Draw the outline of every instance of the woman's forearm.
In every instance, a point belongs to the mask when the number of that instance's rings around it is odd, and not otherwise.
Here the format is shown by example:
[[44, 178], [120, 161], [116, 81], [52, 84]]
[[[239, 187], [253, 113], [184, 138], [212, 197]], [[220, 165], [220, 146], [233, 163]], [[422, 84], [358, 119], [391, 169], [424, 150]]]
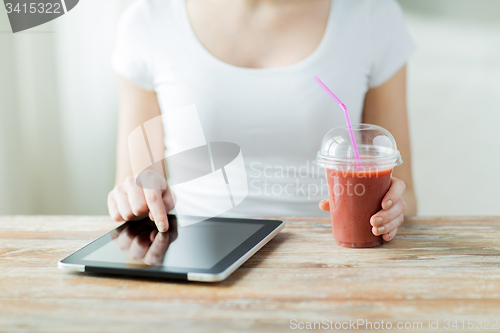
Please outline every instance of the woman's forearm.
[[406, 183], [406, 190], [402, 197], [406, 204], [405, 216], [417, 215], [417, 202], [414, 190], [412, 172], [412, 166], [411, 149], [409, 136], [406, 101], [406, 65], [390, 79], [380, 86], [369, 90], [366, 95], [363, 116], [363, 122], [369, 123], [381, 126], [388, 130], [395, 138], [403, 160], [403, 164], [395, 168], [393, 173], [393, 177], [400, 179]]
[[[120, 95], [119, 118], [118, 132], [116, 176], [116, 185], [122, 182], [128, 177], [132, 176], [133, 174], [129, 153], [129, 136], [132, 131], [149, 120], [161, 115], [161, 113], [157, 97], [155, 92], [143, 90], [125, 79], [120, 78]], [[163, 152], [156, 152], [155, 156], [164, 154], [163, 136], [163, 132], [155, 135], [155, 139], [162, 143], [153, 145], [159, 149], [163, 149]], [[145, 161], [146, 165], [150, 161]]]
[[402, 197], [405, 202], [406, 206], [406, 209], [404, 213], [404, 216], [413, 216], [417, 215], [417, 202], [415, 193], [413, 188], [409, 188], [407, 187]]

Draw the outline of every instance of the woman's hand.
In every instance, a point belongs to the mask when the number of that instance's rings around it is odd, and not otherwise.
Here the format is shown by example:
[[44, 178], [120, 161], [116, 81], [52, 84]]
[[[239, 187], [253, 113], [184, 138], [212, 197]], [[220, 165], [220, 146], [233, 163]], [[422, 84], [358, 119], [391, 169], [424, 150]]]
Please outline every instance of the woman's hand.
[[392, 177], [391, 180], [391, 187], [382, 200], [382, 209], [370, 218], [370, 223], [372, 226], [372, 231], [374, 235], [381, 235], [385, 241], [389, 241], [393, 239], [397, 232], [397, 228], [404, 222], [404, 213], [406, 209], [406, 204], [402, 196], [406, 188], [405, 183], [400, 179]]
[[[406, 209], [406, 204], [402, 196], [406, 188], [405, 183], [400, 179], [392, 177], [391, 180], [391, 184], [390, 188], [382, 200], [382, 209], [370, 218], [370, 223], [372, 226], [372, 231], [375, 236], [381, 235], [385, 241], [389, 241], [393, 239], [397, 232], [397, 228], [404, 222], [404, 213]], [[329, 211], [329, 204], [328, 200], [324, 200], [319, 203], [319, 206], [322, 210]]]
[[174, 200], [168, 184], [162, 176], [153, 171], [148, 170], [144, 173], [141, 173], [141, 181], [148, 184], [147, 188], [140, 187], [136, 184], [136, 180], [134, 176], [128, 177], [124, 182], [117, 185], [108, 195], [108, 208], [110, 216], [117, 222], [125, 221], [138, 220], [148, 217], [155, 223], [159, 231], [164, 232], [169, 229], [167, 213], [174, 207]]

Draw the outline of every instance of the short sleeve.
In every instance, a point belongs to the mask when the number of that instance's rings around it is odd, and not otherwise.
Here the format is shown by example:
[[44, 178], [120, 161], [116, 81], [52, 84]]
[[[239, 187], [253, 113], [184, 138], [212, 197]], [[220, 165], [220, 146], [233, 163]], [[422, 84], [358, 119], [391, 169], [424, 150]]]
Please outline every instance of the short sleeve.
[[121, 76], [143, 89], [152, 91], [154, 89], [152, 75], [152, 68], [149, 38], [152, 36], [148, 33], [150, 26], [148, 19], [147, 2], [143, 0], [134, 3], [122, 14], [118, 26], [115, 48], [112, 57], [111, 61], [113, 69]]
[[369, 33], [372, 62], [369, 83], [370, 88], [379, 86], [388, 80], [399, 70], [403, 67], [415, 50], [416, 46], [408, 31], [404, 21], [403, 13], [398, 3], [394, 0], [372, 0], [371, 4]]

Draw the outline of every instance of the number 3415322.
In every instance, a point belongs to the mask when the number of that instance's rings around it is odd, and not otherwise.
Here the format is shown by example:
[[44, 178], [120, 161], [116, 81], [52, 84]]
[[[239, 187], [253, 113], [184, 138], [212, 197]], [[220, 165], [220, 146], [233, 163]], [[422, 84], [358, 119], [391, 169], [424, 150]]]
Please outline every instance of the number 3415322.
[[15, 13], [22, 13], [26, 14], [30, 13], [33, 14], [37, 13], [42, 14], [61, 14], [61, 4], [57, 3], [45, 3], [41, 2], [20, 4], [20, 3], [15, 4], [6, 2], [5, 6], [8, 14]]

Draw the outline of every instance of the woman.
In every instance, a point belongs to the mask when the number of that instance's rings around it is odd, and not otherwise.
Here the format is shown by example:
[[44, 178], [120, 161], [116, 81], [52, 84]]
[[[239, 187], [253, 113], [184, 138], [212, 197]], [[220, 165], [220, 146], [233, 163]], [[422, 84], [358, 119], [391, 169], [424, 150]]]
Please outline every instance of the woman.
[[[313, 76], [319, 76], [348, 107], [353, 123], [361, 122], [379, 125], [389, 130], [395, 137], [404, 162], [394, 170], [391, 186], [383, 200], [381, 210], [370, 218], [374, 235], [382, 235], [385, 241], [393, 240], [404, 215], [416, 214], [416, 202], [413, 189], [406, 105], [406, 63], [415, 47], [405, 28], [400, 8], [394, 0], [139, 0], [126, 11], [121, 20], [113, 64], [120, 77], [120, 113], [118, 151], [117, 185], [109, 194], [108, 205], [111, 216], [118, 221], [138, 219], [150, 215], [161, 232], [168, 229], [166, 214], [175, 206], [170, 189], [143, 189], [136, 185], [130, 165], [127, 144], [129, 134], [137, 127], [156, 116], [174, 114], [186, 106], [194, 104], [207, 142], [233, 142], [241, 147], [248, 179], [248, 197], [226, 214], [233, 216], [255, 216], [318, 215], [317, 203], [327, 196], [324, 174], [311, 164], [323, 136], [333, 127], [345, 125], [342, 112], [314, 81]], [[166, 117], [163, 122], [165, 145], [155, 144], [163, 155], [165, 149], [182, 144], [178, 129]], [[196, 193], [183, 193], [189, 205], [197, 206]], [[322, 210], [329, 210], [328, 202], [324, 200], [319, 203]]]

